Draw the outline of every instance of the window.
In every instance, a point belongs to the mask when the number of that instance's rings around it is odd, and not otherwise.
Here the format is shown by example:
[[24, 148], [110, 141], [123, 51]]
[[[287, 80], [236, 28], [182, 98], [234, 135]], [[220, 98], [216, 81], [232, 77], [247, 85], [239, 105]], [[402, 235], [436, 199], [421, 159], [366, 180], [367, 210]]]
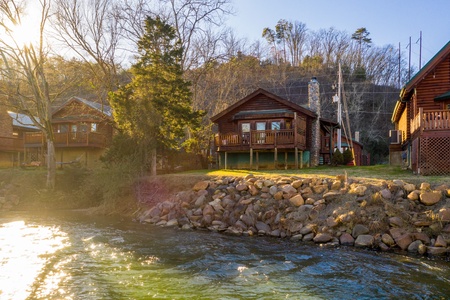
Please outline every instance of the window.
[[279, 121], [273, 121], [275, 122], [271, 122], [271, 130], [280, 130], [281, 128], [281, 122]]
[[[257, 132], [256, 135], [256, 141], [261, 144], [265, 143], [265, 139], [266, 135], [265, 132]], [[256, 130], [259, 131], [264, 131], [266, 128], [266, 122], [256, 122]]]
[[291, 121], [286, 121], [286, 129], [291, 129], [292, 124]]
[[97, 132], [97, 123], [91, 123], [91, 132]]
[[256, 122], [256, 130], [265, 130], [266, 128], [266, 123], [264, 122]]
[[242, 144], [249, 144], [250, 140], [250, 130], [251, 124], [249, 123], [241, 123], [241, 130]]
[[241, 125], [241, 129], [242, 133], [249, 133], [250, 131], [250, 123], [242, 123]]
[[446, 104], [446, 109], [449, 110], [450, 110], [450, 104]]
[[87, 132], [88, 128], [88, 124], [86, 123], [80, 123], [79, 127], [79, 131], [82, 132]]
[[68, 132], [68, 125], [66, 124], [60, 124], [59, 126], [58, 124], [57, 131], [59, 133], [64, 133]]
[[76, 124], [72, 124], [71, 126], [70, 124], [70, 131], [73, 133], [77, 132], [77, 125]]

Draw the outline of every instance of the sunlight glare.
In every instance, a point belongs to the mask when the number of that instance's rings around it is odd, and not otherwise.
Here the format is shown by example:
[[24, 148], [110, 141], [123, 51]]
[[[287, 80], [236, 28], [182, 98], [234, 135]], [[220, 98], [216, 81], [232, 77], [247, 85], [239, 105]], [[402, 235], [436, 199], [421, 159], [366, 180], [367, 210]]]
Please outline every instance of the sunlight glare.
[[[0, 297], [3, 299], [26, 299], [32, 291], [33, 284], [51, 258], [53, 253], [67, 246], [67, 237], [65, 233], [56, 228], [48, 226], [36, 226], [27, 224], [23, 221], [17, 221], [4, 224], [0, 226], [0, 264], [1, 268], [0, 277]], [[57, 284], [61, 279], [62, 274], [58, 274], [57, 272], [48, 278], [52, 278], [48, 284], [48, 289], [57, 288]]]
[[19, 47], [27, 46], [31, 44], [35, 44], [39, 42], [39, 22], [32, 17], [25, 17], [20, 24], [14, 26], [13, 31], [11, 35], [12, 38]]

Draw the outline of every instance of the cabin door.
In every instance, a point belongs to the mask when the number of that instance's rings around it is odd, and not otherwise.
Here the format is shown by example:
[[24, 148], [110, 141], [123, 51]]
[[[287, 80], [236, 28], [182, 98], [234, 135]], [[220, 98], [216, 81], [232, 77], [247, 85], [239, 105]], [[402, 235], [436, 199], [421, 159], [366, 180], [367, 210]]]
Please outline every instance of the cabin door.
[[261, 144], [265, 143], [266, 131], [265, 133], [266, 127], [266, 122], [256, 122], [256, 139], [257, 143]]
[[241, 123], [241, 130], [242, 144], [247, 145], [250, 143], [250, 128], [251, 124], [247, 122], [245, 123]]

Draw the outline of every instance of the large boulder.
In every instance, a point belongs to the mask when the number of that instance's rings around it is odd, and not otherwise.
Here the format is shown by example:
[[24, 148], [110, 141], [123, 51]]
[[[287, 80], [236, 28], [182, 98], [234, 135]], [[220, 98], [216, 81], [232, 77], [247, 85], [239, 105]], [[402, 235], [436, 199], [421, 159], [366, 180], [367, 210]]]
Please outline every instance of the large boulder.
[[197, 182], [192, 189], [195, 191], [204, 190], [206, 190], [207, 189], [209, 185], [209, 181], [199, 181], [201, 182]]
[[374, 238], [372, 235], [362, 234], [358, 236], [355, 241], [355, 246], [358, 247], [370, 247], [372, 246], [374, 242]]
[[344, 232], [339, 238], [340, 244], [342, 245], [349, 246], [353, 246], [355, 241], [353, 237], [348, 233]]
[[332, 240], [333, 238], [330, 234], [326, 233], [318, 233], [313, 239], [314, 242], [317, 243], [326, 243]]
[[352, 231], [352, 235], [355, 239], [356, 238], [360, 235], [366, 234], [369, 233], [369, 229], [365, 226], [361, 224], [356, 224], [353, 229]]
[[442, 192], [440, 191], [425, 191], [420, 194], [420, 202], [425, 205], [430, 206], [435, 204], [441, 200], [442, 198]]
[[305, 202], [303, 198], [300, 194], [298, 194], [294, 196], [289, 199], [289, 202], [293, 205], [297, 207], [300, 206], [304, 205]]

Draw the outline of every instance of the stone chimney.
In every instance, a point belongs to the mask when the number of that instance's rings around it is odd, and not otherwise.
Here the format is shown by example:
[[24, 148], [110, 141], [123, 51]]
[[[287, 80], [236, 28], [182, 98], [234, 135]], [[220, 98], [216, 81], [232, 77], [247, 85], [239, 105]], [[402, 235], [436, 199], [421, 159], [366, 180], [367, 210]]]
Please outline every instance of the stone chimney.
[[321, 108], [320, 103], [320, 96], [319, 83], [316, 78], [317, 77], [312, 77], [308, 85], [308, 99], [309, 109], [317, 114], [317, 118], [312, 122], [312, 126], [311, 131], [312, 129], [311, 140], [311, 154], [310, 156], [311, 166], [319, 166], [320, 150], [321, 145], [320, 128], [320, 119], [321, 115], [320, 108]]

